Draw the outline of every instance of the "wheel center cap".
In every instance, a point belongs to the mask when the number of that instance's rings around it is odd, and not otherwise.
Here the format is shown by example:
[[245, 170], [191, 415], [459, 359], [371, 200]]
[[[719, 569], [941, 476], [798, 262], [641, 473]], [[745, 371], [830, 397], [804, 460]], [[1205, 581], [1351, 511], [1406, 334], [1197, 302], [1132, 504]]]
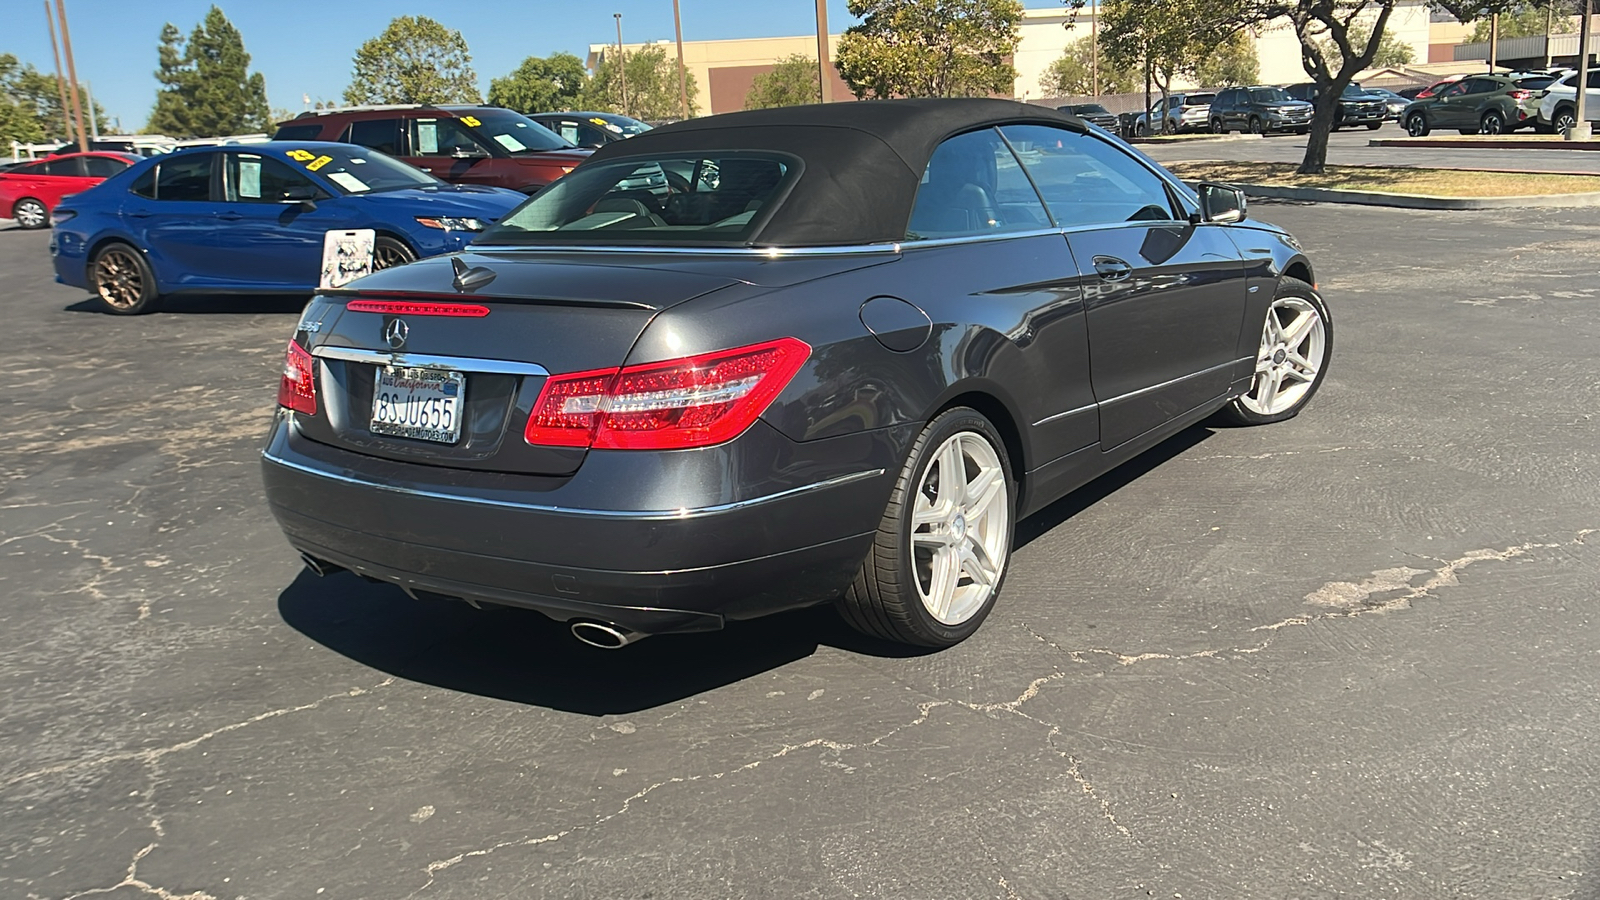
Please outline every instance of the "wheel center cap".
[[951, 530], [954, 537], [958, 540], [965, 539], [967, 528], [967, 522], [964, 515], [957, 515], [951, 525]]
[[1276, 365], [1281, 365], [1287, 360], [1287, 353], [1285, 349], [1280, 348], [1273, 353], [1272, 358], [1272, 362]]

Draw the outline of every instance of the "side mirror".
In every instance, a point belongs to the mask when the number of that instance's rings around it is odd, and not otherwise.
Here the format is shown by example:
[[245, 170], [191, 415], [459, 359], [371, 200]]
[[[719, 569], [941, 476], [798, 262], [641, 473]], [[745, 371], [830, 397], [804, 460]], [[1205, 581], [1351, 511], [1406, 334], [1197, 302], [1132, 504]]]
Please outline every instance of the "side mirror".
[[314, 184], [297, 184], [283, 191], [282, 198], [283, 202], [302, 205], [310, 209], [316, 209], [315, 202], [322, 194]]
[[1247, 216], [1247, 203], [1243, 190], [1233, 186], [1204, 182], [1199, 185], [1198, 192], [1200, 203], [1200, 222], [1205, 223], [1225, 224], [1243, 221]]

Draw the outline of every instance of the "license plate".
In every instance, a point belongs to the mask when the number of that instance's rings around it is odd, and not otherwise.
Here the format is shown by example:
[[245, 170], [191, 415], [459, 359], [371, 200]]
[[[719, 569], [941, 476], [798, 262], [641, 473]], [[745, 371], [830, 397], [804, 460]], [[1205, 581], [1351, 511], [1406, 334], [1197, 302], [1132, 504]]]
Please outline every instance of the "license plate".
[[465, 392], [464, 375], [458, 372], [434, 369], [380, 367], [375, 381], [370, 431], [377, 434], [452, 444], [458, 441], [464, 409]]

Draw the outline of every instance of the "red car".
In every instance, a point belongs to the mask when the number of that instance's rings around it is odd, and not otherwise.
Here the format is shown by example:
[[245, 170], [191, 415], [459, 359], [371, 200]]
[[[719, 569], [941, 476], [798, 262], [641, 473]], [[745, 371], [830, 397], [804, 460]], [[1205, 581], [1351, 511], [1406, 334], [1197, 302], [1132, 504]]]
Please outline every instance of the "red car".
[[12, 217], [22, 229], [38, 229], [48, 225], [50, 213], [63, 197], [81, 192], [122, 171], [141, 158], [136, 155], [112, 152], [79, 152], [52, 156], [0, 172], [0, 216]]
[[423, 106], [357, 107], [309, 111], [278, 125], [274, 140], [327, 141], [360, 145], [394, 156], [447, 182], [504, 187], [531, 195], [582, 163], [593, 151], [578, 148], [564, 138], [523, 115], [503, 108], [479, 106]]

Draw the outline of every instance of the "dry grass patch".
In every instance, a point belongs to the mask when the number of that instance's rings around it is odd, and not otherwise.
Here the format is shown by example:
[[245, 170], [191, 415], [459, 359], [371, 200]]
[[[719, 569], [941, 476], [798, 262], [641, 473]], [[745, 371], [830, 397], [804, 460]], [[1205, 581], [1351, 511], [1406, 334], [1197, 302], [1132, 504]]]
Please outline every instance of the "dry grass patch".
[[1456, 198], [1478, 198], [1570, 194], [1600, 192], [1600, 176], [1496, 172], [1398, 167], [1329, 166], [1323, 175], [1300, 175], [1295, 164], [1239, 162], [1174, 162], [1165, 166], [1187, 182], [1208, 181], [1281, 187], [1298, 187]]

